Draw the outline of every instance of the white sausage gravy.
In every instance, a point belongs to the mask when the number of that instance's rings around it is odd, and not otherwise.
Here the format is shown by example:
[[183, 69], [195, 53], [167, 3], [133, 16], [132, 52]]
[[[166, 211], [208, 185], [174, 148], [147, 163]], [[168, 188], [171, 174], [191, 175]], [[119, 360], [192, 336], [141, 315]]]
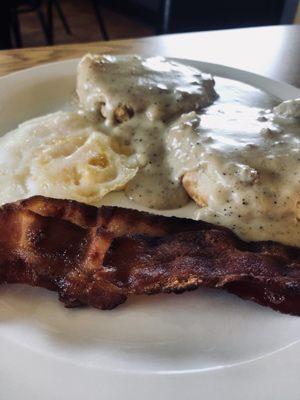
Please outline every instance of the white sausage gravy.
[[237, 233], [243, 240], [272, 240], [300, 247], [300, 100], [291, 100], [282, 103], [270, 110], [234, 103], [214, 102], [217, 97], [212, 76], [201, 73], [198, 69], [158, 57], [144, 58], [136, 56], [98, 56], [86, 55], [80, 63], [78, 69], [77, 91], [82, 111], [100, 126], [102, 131], [116, 139], [124, 152], [137, 154], [140, 167], [135, 177], [126, 185], [125, 192], [129, 198], [153, 209], [170, 209], [184, 206], [192, 197], [199, 205], [195, 218], [228, 227]]

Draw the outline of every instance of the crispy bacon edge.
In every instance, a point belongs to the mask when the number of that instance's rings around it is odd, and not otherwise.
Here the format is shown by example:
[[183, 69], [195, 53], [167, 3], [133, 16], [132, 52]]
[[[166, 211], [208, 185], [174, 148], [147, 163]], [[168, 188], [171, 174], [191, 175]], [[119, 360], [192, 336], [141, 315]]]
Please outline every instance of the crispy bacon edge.
[[116, 207], [93, 207], [67, 200], [58, 200], [37, 196], [19, 202], [8, 204], [0, 208], [0, 284], [22, 283], [46, 288], [58, 292], [60, 300], [68, 307], [87, 305], [102, 309], [112, 309], [125, 301], [130, 295], [165, 293], [180, 293], [203, 286], [225, 289], [241, 297], [289, 314], [300, 315], [300, 249], [273, 242], [243, 242], [228, 229], [203, 222], [177, 218], [163, 217]]

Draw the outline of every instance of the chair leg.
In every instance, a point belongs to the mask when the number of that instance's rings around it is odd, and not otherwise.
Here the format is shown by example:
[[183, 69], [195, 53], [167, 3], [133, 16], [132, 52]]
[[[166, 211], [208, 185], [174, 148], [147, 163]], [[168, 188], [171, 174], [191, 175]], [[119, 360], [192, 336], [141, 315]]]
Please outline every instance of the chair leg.
[[48, 0], [47, 3], [47, 31], [48, 43], [49, 45], [53, 45], [54, 41], [53, 28], [53, 5], [52, 0]]
[[54, 5], [56, 8], [58, 14], [62, 22], [64, 28], [67, 34], [71, 35], [72, 33], [69, 25], [61, 7], [60, 0], [52, 0]]
[[160, 13], [159, 19], [160, 19], [158, 28], [157, 29], [157, 33], [160, 34], [165, 34], [169, 32], [170, 22], [170, 17], [172, 4], [172, 0], [161, 0], [159, 15]]
[[15, 8], [14, 8], [11, 13], [11, 21], [14, 34], [17, 48], [21, 48], [23, 46], [20, 28], [20, 26], [17, 9]]
[[46, 21], [45, 16], [42, 10], [38, 7], [36, 10], [41, 26], [46, 40], [47, 45], [52, 45], [53, 43], [53, 39], [52, 28], [48, 25]]
[[11, 6], [7, 3], [9, 2], [5, 2], [1, 5], [0, 22], [0, 50], [5, 49], [9, 49], [13, 47], [12, 44], [11, 36], [12, 18], [10, 7]]
[[92, 0], [92, 1], [96, 16], [99, 26], [102, 37], [105, 40], [109, 40], [109, 37], [104, 23], [102, 17], [99, 7], [98, 0]]

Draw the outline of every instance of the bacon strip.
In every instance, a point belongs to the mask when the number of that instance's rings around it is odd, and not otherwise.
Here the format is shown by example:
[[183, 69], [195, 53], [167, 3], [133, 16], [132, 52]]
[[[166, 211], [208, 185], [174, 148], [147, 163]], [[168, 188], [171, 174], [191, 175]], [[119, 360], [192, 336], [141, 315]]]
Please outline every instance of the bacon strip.
[[286, 246], [272, 242], [259, 242], [247, 243], [240, 240], [228, 229], [201, 222], [175, 218], [167, 218], [115, 207], [105, 207], [97, 208], [66, 200], [57, 200], [41, 197], [34, 197], [27, 200], [7, 205], [0, 209], [0, 283], [24, 283], [57, 291], [60, 299], [68, 307], [87, 305], [103, 309], [112, 309], [125, 301], [129, 295], [181, 292], [202, 286], [223, 288], [244, 298], [286, 313], [300, 315], [300, 249]]

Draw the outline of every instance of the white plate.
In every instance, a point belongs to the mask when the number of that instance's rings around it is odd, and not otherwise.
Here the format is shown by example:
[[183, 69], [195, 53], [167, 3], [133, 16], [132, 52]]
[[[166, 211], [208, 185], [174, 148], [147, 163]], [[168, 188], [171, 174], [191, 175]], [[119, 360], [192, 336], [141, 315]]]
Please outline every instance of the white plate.
[[[116, 310], [103, 312], [91, 309], [67, 310], [56, 300], [56, 295], [45, 290], [16, 285], [0, 288], [0, 399], [62, 400], [127, 399], [133, 400], [200, 399], [272, 399], [299, 400], [300, 356], [300, 318], [280, 314], [221, 291], [204, 289], [178, 296], [168, 295], [134, 298]], [[0, 107], [1, 133], [13, 128], [21, 121], [67, 106], [74, 91], [77, 59], [45, 65], [6, 76], [0, 79]], [[300, 91], [294, 87], [246, 72], [218, 65], [185, 60], [212, 74], [242, 81], [262, 89], [272, 95], [284, 99], [300, 96]]]

